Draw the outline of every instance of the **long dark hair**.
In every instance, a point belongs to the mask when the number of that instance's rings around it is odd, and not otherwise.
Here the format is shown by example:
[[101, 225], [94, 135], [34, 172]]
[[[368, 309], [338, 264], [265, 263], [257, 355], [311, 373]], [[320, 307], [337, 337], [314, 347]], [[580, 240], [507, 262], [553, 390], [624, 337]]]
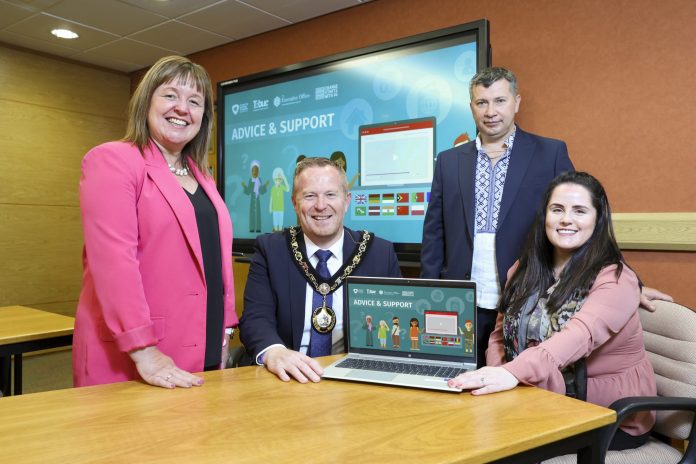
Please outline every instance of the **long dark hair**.
[[561, 273], [559, 283], [547, 302], [547, 308], [553, 314], [572, 296], [585, 297], [601, 269], [614, 263], [617, 267], [615, 275], [618, 279], [624, 267], [623, 257], [616, 241], [611, 220], [611, 211], [605, 190], [596, 178], [585, 172], [568, 172], [560, 175], [551, 181], [544, 196], [544, 200], [537, 214], [535, 222], [528, 236], [519, 261], [518, 269], [507, 283], [500, 302], [499, 311], [518, 312], [529, 298], [536, 293], [541, 296], [554, 282], [553, 269], [553, 247], [547, 237], [545, 225], [548, 205], [554, 189], [562, 184], [575, 184], [587, 188], [597, 215], [594, 230], [590, 238], [574, 252]]

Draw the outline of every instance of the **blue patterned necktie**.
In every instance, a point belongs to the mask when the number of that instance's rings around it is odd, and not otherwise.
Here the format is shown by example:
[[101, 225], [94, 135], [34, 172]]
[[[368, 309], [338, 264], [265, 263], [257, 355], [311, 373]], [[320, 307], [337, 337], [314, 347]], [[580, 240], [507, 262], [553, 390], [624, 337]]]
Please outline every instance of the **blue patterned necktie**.
[[[310, 340], [307, 356], [314, 357], [326, 356], [331, 354], [332, 340], [332, 332], [323, 334], [316, 331], [312, 325], [311, 329]], [[331, 250], [319, 250], [315, 251], [315, 256], [319, 259], [315, 268], [318, 274], [322, 279], [327, 280], [331, 277], [327, 264], [328, 259], [332, 256]], [[312, 310], [323, 305], [324, 297], [314, 289], [312, 303]], [[332, 300], [332, 294], [326, 295], [326, 305], [331, 308]]]

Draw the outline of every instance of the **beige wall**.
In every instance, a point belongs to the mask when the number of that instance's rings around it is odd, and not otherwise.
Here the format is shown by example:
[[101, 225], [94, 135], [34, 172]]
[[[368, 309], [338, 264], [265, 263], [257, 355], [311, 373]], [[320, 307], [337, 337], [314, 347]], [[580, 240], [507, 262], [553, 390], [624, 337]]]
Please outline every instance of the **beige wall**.
[[2, 133], [0, 144], [0, 305], [25, 305], [70, 315], [74, 314], [80, 287], [82, 238], [78, 198], [78, 186], [81, 159], [87, 150], [96, 144], [121, 137], [125, 127], [125, 112], [129, 96], [130, 78], [126, 76], [32, 53], [0, 44], [0, 126]]
[[[358, 6], [192, 55], [192, 59], [206, 67], [215, 82], [484, 18], [490, 20], [493, 64], [513, 68], [519, 77], [522, 100], [518, 121], [528, 131], [566, 140], [576, 168], [592, 172], [606, 185], [615, 213], [696, 212], [696, 163], [692, 161], [691, 135], [696, 123], [693, 83], [696, 67], [693, 45], [696, 41], [696, 3], [692, 0], [375, 0]], [[672, 293], [681, 302], [696, 307], [696, 287], [691, 282], [696, 263], [696, 251], [630, 251], [626, 257], [646, 283]], [[688, 229], [692, 243], [696, 242], [693, 228]]]

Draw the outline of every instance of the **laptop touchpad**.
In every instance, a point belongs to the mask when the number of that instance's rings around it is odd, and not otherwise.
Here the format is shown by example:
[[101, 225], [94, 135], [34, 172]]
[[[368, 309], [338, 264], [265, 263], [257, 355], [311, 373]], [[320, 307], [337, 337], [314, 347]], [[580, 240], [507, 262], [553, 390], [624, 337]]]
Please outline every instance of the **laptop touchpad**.
[[393, 380], [397, 373], [374, 371], [357, 370], [353, 370], [346, 374], [345, 378], [354, 378], [367, 380], [378, 381], [389, 381]]

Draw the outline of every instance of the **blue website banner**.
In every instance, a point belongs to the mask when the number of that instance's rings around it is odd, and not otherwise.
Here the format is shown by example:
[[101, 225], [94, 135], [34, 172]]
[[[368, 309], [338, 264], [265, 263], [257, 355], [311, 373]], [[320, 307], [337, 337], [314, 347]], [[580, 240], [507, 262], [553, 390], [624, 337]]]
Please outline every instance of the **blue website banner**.
[[[258, 234], [297, 224], [291, 198], [293, 173], [298, 157], [325, 156], [343, 159], [352, 196], [344, 224], [355, 229], [367, 229], [395, 243], [421, 243], [422, 223], [429, 202], [431, 177], [420, 184], [361, 186], [359, 127], [372, 124], [435, 118], [434, 151], [422, 154], [432, 159], [436, 153], [474, 138], [476, 130], [469, 108], [469, 82], [476, 70], [476, 44], [472, 42], [432, 50], [424, 48], [413, 54], [394, 52], [353, 60], [292, 80], [225, 94], [223, 141], [225, 199], [234, 224], [235, 238], [254, 238]], [[400, 158], [395, 154], [394, 163]]]

